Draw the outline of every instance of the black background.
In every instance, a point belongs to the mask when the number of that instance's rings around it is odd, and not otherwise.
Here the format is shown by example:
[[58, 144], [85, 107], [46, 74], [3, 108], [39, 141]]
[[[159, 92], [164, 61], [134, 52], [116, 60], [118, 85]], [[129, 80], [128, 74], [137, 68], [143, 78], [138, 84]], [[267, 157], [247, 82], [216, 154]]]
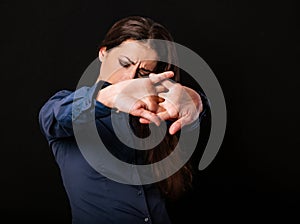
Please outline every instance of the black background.
[[213, 70], [224, 92], [228, 112], [226, 134], [222, 145], [214, 161], [204, 170], [197, 174], [194, 190], [184, 198], [170, 206], [170, 214], [175, 223], [203, 223], [220, 219], [225, 222], [268, 221], [297, 219], [300, 206], [299, 123], [298, 95], [299, 28], [296, 1], [237, 1], [230, 0], [180, 1], [20, 1], [19, 2], [2, 0], [0, 4], [1, 38], [1, 130], [1, 218], [7, 223], [23, 220], [39, 223], [70, 223], [71, 218], [67, 198], [61, 182], [58, 168], [45, 140], [40, 132], [38, 124], [38, 111], [45, 101], [59, 89], [74, 89], [84, 70], [97, 56], [97, 47], [109, 27], [118, 19], [130, 15], [142, 15], [151, 17], [165, 25], [172, 33], [176, 42], [188, 47], [200, 55]]

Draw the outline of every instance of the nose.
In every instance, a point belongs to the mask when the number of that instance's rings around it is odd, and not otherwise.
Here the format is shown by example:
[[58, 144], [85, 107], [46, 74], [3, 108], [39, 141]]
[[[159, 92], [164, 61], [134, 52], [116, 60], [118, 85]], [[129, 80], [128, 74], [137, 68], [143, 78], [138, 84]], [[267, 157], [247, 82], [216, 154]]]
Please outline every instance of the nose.
[[138, 69], [140, 65], [140, 62], [137, 63], [133, 65], [133, 64], [128, 68], [127, 73], [127, 77], [130, 79], [134, 79], [136, 77]]

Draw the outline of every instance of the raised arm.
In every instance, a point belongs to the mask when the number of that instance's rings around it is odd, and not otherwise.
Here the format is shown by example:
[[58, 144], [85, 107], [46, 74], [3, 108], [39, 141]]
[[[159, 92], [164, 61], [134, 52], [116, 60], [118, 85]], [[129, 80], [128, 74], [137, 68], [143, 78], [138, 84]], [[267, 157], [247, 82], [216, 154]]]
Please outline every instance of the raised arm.
[[[51, 97], [42, 107], [39, 113], [39, 122], [41, 130], [44, 135], [48, 141], [54, 140], [57, 138], [61, 138], [73, 136], [72, 122], [84, 123], [91, 119], [93, 115], [97, 117], [102, 117], [110, 115], [110, 108], [106, 107], [101, 103], [96, 101], [95, 95], [99, 90], [100, 87], [103, 83], [98, 83], [91, 87], [82, 87], [73, 92], [67, 90], [63, 90], [58, 92]], [[104, 83], [103, 87], [109, 86], [109, 83]]]

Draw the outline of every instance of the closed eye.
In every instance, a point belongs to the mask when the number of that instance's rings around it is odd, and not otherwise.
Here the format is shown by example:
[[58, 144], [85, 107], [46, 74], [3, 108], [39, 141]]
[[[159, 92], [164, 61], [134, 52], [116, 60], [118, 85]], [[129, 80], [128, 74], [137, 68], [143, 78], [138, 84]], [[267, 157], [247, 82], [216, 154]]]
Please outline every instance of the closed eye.
[[145, 68], [141, 68], [138, 70], [138, 74], [143, 77], [148, 77], [150, 73], [154, 72], [152, 71], [151, 71]]
[[119, 64], [123, 67], [127, 68], [132, 64], [130, 62], [120, 59], [119, 60]]
[[140, 69], [137, 73], [139, 77], [141, 77], [145, 78], [149, 76], [150, 72], [142, 72]]

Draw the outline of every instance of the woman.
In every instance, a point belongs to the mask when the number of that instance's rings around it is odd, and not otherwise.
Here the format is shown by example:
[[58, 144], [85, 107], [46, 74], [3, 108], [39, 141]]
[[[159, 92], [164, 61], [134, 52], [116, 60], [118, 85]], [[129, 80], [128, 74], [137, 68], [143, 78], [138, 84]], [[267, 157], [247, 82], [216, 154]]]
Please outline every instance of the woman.
[[[169, 155], [177, 145], [179, 132], [184, 126], [188, 127], [195, 123], [199, 123], [199, 119], [203, 112], [202, 100], [199, 94], [195, 91], [179, 84], [179, 70], [175, 65], [176, 55], [171, 43], [172, 37], [165, 27], [148, 18], [132, 16], [120, 20], [113, 25], [107, 33], [99, 48], [99, 58], [101, 65], [98, 79], [93, 86], [84, 86], [73, 92], [64, 90], [60, 91], [50, 98], [40, 110], [39, 118], [41, 129], [47, 140], [53, 152], [60, 169], [65, 189], [69, 198], [72, 211], [72, 223], [171, 223], [165, 207], [165, 198], [175, 199], [190, 186], [192, 179], [191, 165], [186, 164], [177, 172], [167, 178], [152, 184], [124, 184], [106, 177], [103, 173], [97, 172], [84, 158], [79, 148], [74, 135], [74, 124], [88, 124], [87, 114], [93, 114], [98, 132], [108, 150], [117, 158], [127, 163], [136, 164], [150, 164], [161, 160]], [[168, 131], [160, 142], [150, 150], [136, 150], [119, 139], [119, 135], [115, 133], [111, 115], [117, 116], [119, 128], [126, 137], [126, 141], [130, 142], [132, 137], [123, 125], [129, 115], [130, 128], [135, 135], [142, 139], [152, 134], [150, 128], [154, 124], [159, 127], [162, 121], [167, 121]], [[161, 176], [161, 170], [154, 170], [153, 175]], [[155, 41], [156, 40], [165, 40], [165, 42]], [[175, 165], [176, 161], [169, 165]], [[120, 173], [120, 178], [124, 174]]]

